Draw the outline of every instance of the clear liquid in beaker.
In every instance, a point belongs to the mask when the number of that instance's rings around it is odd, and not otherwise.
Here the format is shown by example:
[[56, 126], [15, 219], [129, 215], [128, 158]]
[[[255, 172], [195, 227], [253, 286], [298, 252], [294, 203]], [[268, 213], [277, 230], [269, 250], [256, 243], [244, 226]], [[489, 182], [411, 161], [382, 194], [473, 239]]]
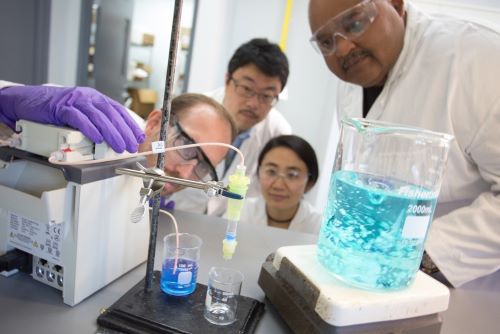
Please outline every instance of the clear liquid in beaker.
[[233, 295], [228, 301], [220, 303], [210, 303], [209, 300], [206, 304], [206, 307], [204, 313], [205, 318], [210, 322], [219, 325], [224, 325], [233, 323], [235, 320], [235, 307], [230, 305], [233, 304], [237, 297]]
[[436, 197], [429, 197], [430, 192], [426, 189], [385, 177], [384, 178], [348, 171], [337, 171], [332, 177], [328, 205], [325, 211], [323, 223], [318, 242], [318, 258], [321, 263], [343, 281], [364, 288], [394, 290], [406, 287], [412, 282], [420, 263], [427, 231], [435, 208]]

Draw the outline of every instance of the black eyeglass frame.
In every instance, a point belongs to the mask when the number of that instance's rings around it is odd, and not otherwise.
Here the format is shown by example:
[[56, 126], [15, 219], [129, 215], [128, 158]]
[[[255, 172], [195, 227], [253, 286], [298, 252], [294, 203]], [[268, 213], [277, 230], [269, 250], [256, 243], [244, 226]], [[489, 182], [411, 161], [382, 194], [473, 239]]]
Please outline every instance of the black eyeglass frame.
[[[219, 181], [215, 168], [210, 161], [206, 155], [200, 147], [195, 147], [196, 151], [200, 154], [195, 158], [198, 160], [197, 166], [201, 161], [208, 165], [209, 169], [209, 173], [213, 181]], [[177, 130], [176, 136], [182, 136], [186, 138], [189, 144], [197, 144], [197, 142], [185, 131], [177, 120], [173, 120], [173, 125]], [[195, 157], [186, 158], [182, 154], [183, 149], [177, 150], [177, 151], [182, 158], [187, 160], [194, 159]], [[195, 172], [196, 176], [201, 180], [203, 179]], [[201, 154], [202, 159], [199, 158]], [[196, 165], [195, 170], [196, 172]]]
[[[279, 101], [279, 95], [268, 95], [273, 97], [273, 100], [269, 103], [266, 102], [262, 100], [267, 94], [265, 94], [259, 93], [249, 87], [248, 87], [238, 82], [240, 81], [231, 76], [228, 80], [232, 81], [235, 86], [236, 90], [235, 88], [236, 93], [242, 97], [248, 98], [252, 98], [253, 96], [257, 96], [260, 102], [267, 106], [274, 107]], [[238, 92], [238, 87], [242, 87], [247, 89], [248, 93], [246, 93]]]

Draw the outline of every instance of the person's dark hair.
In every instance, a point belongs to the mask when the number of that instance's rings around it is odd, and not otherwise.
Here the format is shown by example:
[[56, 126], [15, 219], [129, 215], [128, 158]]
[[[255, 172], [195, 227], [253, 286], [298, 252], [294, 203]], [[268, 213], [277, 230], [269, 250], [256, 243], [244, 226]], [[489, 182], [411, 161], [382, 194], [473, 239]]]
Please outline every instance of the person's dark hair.
[[300, 137], [295, 135], [282, 135], [270, 139], [263, 148], [260, 153], [258, 159], [257, 173], [258, 173], [262, 162], [267, 153], [271, 150], [278, 147], [284, 147], [288, 148], [297, 154], [300, 159], [306, 164], [308, 171], [308, 185], [309, 189], [313, 187], [319, 176], [319, 171], [317, 158], [314, 149], [307, 141]]
[[235, 52], [231, 58], [228, 65], [228, 70], [229, 78], [239, 68], [249, 64], [255, 64], [265, 75], [272, 77], [279, 77], [282, 85], [282, 89], [285, 87], [289, 73], [289, 64], [286, 56], [278, 45], [270, 42], [264, 38], [255, 38], [241, 45]]

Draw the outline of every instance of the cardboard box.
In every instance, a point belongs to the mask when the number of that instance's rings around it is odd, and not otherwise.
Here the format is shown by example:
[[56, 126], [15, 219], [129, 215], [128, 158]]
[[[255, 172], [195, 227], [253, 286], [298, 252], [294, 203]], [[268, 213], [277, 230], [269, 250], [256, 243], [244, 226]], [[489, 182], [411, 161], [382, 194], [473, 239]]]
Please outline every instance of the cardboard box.
[[133, 30], [131, 34], [130, 39], [131, 43], [135, 45], [148, 46], [153, 46], [154, 44], [155, 38], [154, 34], [141, 31], [137, 30]]
[[148, 116], [151, 111], [155, 108], [155, 104], [157, 100], [157, 94], [155, 90], [151, 89], [140, 89], [132, 88], [128, 90], [129, 94], [132, 98], [131, 109], [144, 119]]
[[147, 33], [143, 33], [142, 38], [142, 45], [154, 45], [155, 38], [153, 34]]

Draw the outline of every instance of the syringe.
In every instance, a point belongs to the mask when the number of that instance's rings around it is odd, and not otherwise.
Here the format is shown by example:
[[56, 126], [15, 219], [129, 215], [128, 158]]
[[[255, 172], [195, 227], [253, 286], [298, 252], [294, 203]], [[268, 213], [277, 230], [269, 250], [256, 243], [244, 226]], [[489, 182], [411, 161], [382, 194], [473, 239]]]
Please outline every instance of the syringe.
[[[240, 199], [236, 199], [230, 198], [228, 201], [226, 219], [228, 220], [225, 237], [223, 241], [223, 257], [227, 260], [231, 259], [234, 253], [237, 244], [236, 237], [237, 225], [240, 218], [241, 211], [244, 201]], [[242, 165], [238, 165], [234, 174], [229, 177], [228, 191], [240, 195], [244, 198], [246, 194], [250, 181], [249, 177], [245, 176], [246, 167]]]

